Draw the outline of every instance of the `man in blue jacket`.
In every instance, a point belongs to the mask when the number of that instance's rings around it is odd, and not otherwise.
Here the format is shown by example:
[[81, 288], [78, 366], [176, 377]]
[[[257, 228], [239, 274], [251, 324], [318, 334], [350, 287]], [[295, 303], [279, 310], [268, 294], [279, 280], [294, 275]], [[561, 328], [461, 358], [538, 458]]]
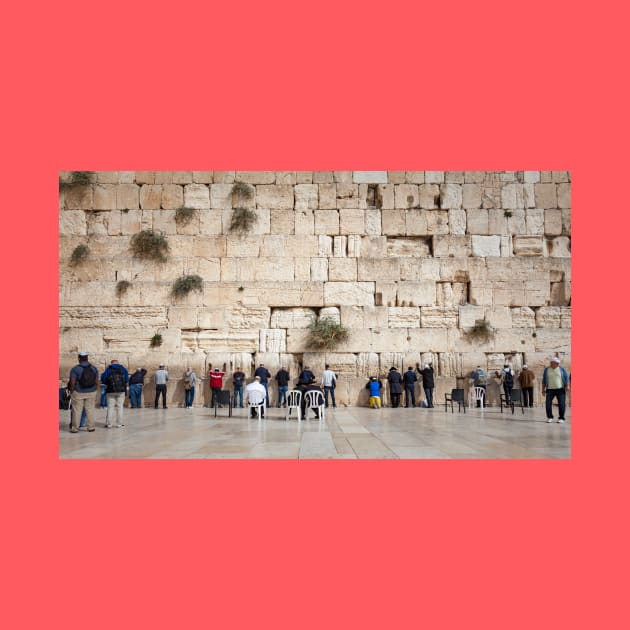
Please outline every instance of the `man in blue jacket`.
[[101, 376], [101, 382], [107, 387], [107, 405], [106, 428], [111, 428], [114, 415], [117, 417], [117, 427], [123, 427], [123, 405], [129, 380], [129, 376], [127, 371], [115, 358]]
[[558, 423], [563, 424], [565, 420], [566, 393], [569, 389], [570, 382], [570, 378], [566, 370], [559, 365], [560, 361], [558, 357], [553, 357], [550, 361], [550, 365], [546, 367], [543, 373], [542, 386], [542, 392], [545, 396], [547, 423], [553, 423], [553, 417], [552, 405], [554, 397], [558, 400], [559, 416]]
[[410, 401], [412, 407], [416, 407], [415, 392], [415, 385], [417, 378], [411, 366], [409, 366], [407, 371], [403, 375], [403, 380], [405, 392], [405, 406], [408, 408], [410, 405]]

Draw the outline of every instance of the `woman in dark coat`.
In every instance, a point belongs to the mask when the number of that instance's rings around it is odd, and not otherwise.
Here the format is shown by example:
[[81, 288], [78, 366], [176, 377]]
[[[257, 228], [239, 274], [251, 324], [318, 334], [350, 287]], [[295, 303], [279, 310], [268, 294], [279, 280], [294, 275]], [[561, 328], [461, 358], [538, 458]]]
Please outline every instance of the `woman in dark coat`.
[[391, 367], [387, 379], [389, 383], [389, 388], [392, 405], [393, 408], [399, 407], [402, 390], [402, 375], [397, 371], [396, 367]]

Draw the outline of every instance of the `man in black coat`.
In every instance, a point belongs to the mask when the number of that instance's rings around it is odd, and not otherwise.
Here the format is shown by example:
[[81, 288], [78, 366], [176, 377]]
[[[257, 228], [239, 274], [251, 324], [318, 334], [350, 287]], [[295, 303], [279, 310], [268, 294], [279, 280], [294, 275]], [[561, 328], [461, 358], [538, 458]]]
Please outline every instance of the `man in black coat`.
[[396, 367], [391, 367], [387, 378], [389, 385], [390, 399], [391, 397], [392, 407], [397, 408], [400, 404], [400, 399], [402, 391], [402, 375], [398, 372]]
[[426, 363], [421, 370], [420, 365], [418, 362], [416, 365], [416, 371], [422, 376], [422, 384], [425, 391], [427, 402], [427, 408], [433, 408], [434, 371], [432, 363]]
[[405, 407], [409, 408], [411, 400], [411, 406], [414, 407], [416, 406], [415, 397], [415, 383], [417, 379], [416, 375], [411, 366], [409, 366], [407, 371], [403, 375], [403, 380], [405, 392]]

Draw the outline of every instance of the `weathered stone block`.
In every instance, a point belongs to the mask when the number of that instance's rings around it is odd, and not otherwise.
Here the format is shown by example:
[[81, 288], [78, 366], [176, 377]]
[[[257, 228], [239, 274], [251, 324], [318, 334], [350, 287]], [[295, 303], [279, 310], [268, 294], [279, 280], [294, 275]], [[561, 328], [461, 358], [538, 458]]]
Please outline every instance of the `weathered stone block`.
[[425, 183], [424, 171], [407, 171], [405, 174], [405, 182], [411, 184], [421, 184]]
[[440, 186], [434, 183], [419, 184], [419, 204], [422, 209], [437, 209], [440, 197]]
[[316, 316], [316, 312], [312, 309], [306, 308], [290, 308], [288, 309], [273, 309], [271, 315], [271, 328], [300, 329], [307, 329]]
[[294, 280], [294, 263], [292, 258], [278, 257], [271, 257], [269, 258], [259, 258], [256, 262], [254, 276], [254, 281], [272, 281], [281, 282]]
[[284, 238], [284, 249], [279, 249], [275, 251], [274, 256], [283, 256], [288, 258], [307, 257], [314, 257], [319, 255], [319, 237], [312, 235], [289, 235]]
[[297, 173], [294, 171], [275, 171], [275, 183], [279, 185], [289, 185], [294, 186], [297, 181]]
[[[290, 235], [295, 233], [295, 218], [298, 213], [288, 212], [284, 210], [274, 209], [269, 210], [270, 218], [270, 226], [269, 230], [271, 234], [275, 234]], [[311, 214], [311, 220], [312, 218], [312, 212]], [[310, 233], [312, 234], [312, 229]]]
[[468, 234], [483, 235], [489, 235], [489, 215], [487, 209], [471, 209], [466, 211], [466, 230]]
[[355, 283], [347, 282], [329, 282], [324, 283], [324, 305], [359, 305], [374, 306], [374, 282], [359, 282]]
[[319, 187], [315, 184], [300, 184], [295, 186], [295, 210], [303, 210], [310, 209], [314, 210], [318, 208], [319, 198]]
[[333, 171], [333, 178], [336, 183], [348, 184], [352, 184], [353, 178], [353, 171]]
[[543, 238], [539, 236], [515, 236], [513, 239], [513, 251], [515, 256], [542, 256], [544, 244]]
[[436, 283], [431, 280], [423, 280], [416, 282], [399, 282], [397, 290], [397, 304], [401, 304], [403, 301], [414, 306], [422, 306], [435, 304], [436, 298]]
[[347, 236], [333, 236], [333, 257], [347, 257]]
[[483, 183], [486, 175], [486, 171], [464, 171], [464, 179], [465, 183]]
[[295, 220], [295, 235], [311, 235], [315, 233], [314, 220], [314, 211], [308, 210], [303, 210], [294, 212]]
[[[232, 208], [232, 184], [224, 183], [215, 183], [210, 186], [210, 208], [217, 209]], [[215, 182], [216, 180], [216, 172], [215, 174]]]
[[132, 184], [119, 184], [116, 188], [116, 209], [139, 209], [139, 186]]
[[183, 186], [172, 184], [166, 184], [162, 186], [162, 196], [161, 207], [166, 210], [173, 210], [183, 206]]
[[358, 235], [349, 235], [347, 238], [347, 253], [348, 257], [352, 257], [357, 258], [361, 256], [361, 237]]
[[481, 189], [480, 185], [467, 183], [462, 186], [462, 204], [463, 208], [470, 209], [480, 208], [482, 203], [481, 194]]
[[329, 261], [328, 280], [333, 281], [357, 281], [357, 258], [331, 258]]
[[506, 209], [524, 209], [525, 205], [523, 185], [518, 183], [508, 183], [503, 186], [501, 190], [501, 208]]
[[335, 183], [331, 183], [329, 184], [319, 184], [318, 189], [318, 209], [337, 209], [337, 188]]
[[546, 236], [557, 236], [562, 234], [562, 212], [558, 209], [546, 209], [544, 212], [544, 231]]
[[383, 234], [396, 236], [397, 235], [406, 236], [406, 211], [402, 210], [383, 210], [381, 214], [382, 220], [382, 230]]
[[524, 182], [527, 183], [539, 183], [540, 181], [540, 171], [524, 171]]
[[474, 256], [485, 257], [500, 256], [500, 236], [490, 236], [472, 235], [472, 255]]
[[458, 307], [459, 322], [459, 326], [464, 329], [473, 327], [476, 321], [484, 318], [485, 308], [482, 306], [462, 305]]
[[192, 183], [192, 171], [174, 171], [172, 174], [172, 180], [174, 184], [178, 184], [183, 185]]
[[466, 234], [466, 227], [467, 215], [466, 210], [460, 209], [449, 209], [448, 214], [448, 224], [450, 233], [454, 235], [462, 235]]
[[65, 208], [70, 209], [83, 209], [88, 210], [93, 208], [93, 185], [76, 185], [63, 191], [63, 196]]
[[492, 285], [484, 282], [479, 282], [471, 281], [469, 287], [469, 298], [470, 304], [480, 306], [491, 306], [493, 303], [493, 290]]
[[286, 352], [286, 330], [280, 329], [261, 329], [260, 331], [259, 351], [264, 353], [271, 352]]
[[256, 200], [257, 206], [261, 208], [278, 209], [293, 209], [294, 205], [294, 194], [292, 186], [272, 185], [258, 185], [256, 188]]
[[358, 259], [358, 280], [363, 281], [370, 281], [383, 278], [387, 278], [390, 282], [399, 280], [400, 274], [400, 263], [398, 258], [392, 257], [387, 258], [362, 258]]
[[437, 235], [433, 237], [433, 255], [436, 257], [453, 257], [464, 258], [470, 256], [472, 251], [471, 237], [464, 235]]
[[408, 307], [388, 307], [388, 328], [418, 328], [420, 325], [420, 309], [417, 307]]
[[419, 328], [417, 329], [409, 329], [408, 334], [409, 340], [405, 340], [407, 343], [405, 350], [412, 348], [422, 352], [445, 352], [449, 351], [447, 329], [445, 328]]
[[365, 211], [358, 209], [341, 209], [339, 212], [339, 231], [343, 234], [352, 234], [359, 235], [365, 233]]
[[[379, 258], [379, 256], [387, 256], [393, 258], [399, 258], [410, 257], [419, 258], [431, 256], [430, 245], [430, 236], [423, 238], [391, 238], [386, 241], [386, 248], [383, 253], [380, 249], [372, 250], [375, 254], [372, 258]], [[365, 256], [367, 259], [367, 251]]]
[[428, 223], [428, 217], [431, 213], [427, 210], [415, 209], [410, 209], [405, 211], [405, 224], [406, 222], [405, 233], [409, 236], [418, 236], [420, 235], [425, 236], [429, 234]]
[[551, 282], [550, 299], [550, 304], [553, 306], [566, 306], [570, 304], [571, 298], [571, 283], [567, 281], [563, 281], [559, 282]]
[[301, 281], [306, 282], [310, 281], [311, 277], [310, 273], [311, 265], [311, 259], [307, 257], [296, 257], [294, 260], [294, 277], [295, 281]]
[[557, 184], [562, 183], [570, 182], [571, 181], [570, 177], [570, 173], [567, 171], [552, 171], [552, 181]]
[[571, 242], [569, 237], [563, 236], [559, 236], [555, 238], [547, 240], [547, 248], [549, 257], [564, 258], [571, 258], [570, 244]]
[[253, 236], [245, 236], [243, 237], [230, 235], [226, 237], [227, 253], [226, 252], [227, 257], [234, 257], [238, 258], [249, 257], [258, 257], [260, 254], [261, 239]]
[[536, 207], [545, 209], [556, 208], [558, 207], [556, 190], [556, 185], [551, 183], [535, 184], [535, 197]]
[[386, 185], [378, 185], [376, 191], [376, 207], [383, 210], [388, 210], [395, 209], [395, 186], [391, 183]]
[[435, 183], [440, 184], [444, 182], [444, 171], [425, 171], [425, 182], [429, 184]]
[[352, 181], [356, 184], [388, 184], [388, 176], [387, 171], [353, 171], [353, 177]]
[[463, 199], [463, 194], [462, 185], [454, 183], [447, 183], [440, 186], [440, 207], [443, 209], [456, 209], [462, 207]]
[[66, 210], [59, 213], [59, 233], [65, 235], [79, 235], [83, 236], [87, 234], [87, 225], [85, 212], [82, 210]]
[[450, 183], [457, 184], [464, 184], [464, 171], [445, 171], [445, 181], [448, 185]]
[[313, 171], [296, 171], [296, 184], [310, 184], [314, 183], [313, 180]]
[[276, 173], [273, 171], [236, 171], [234, 181], [253, 185], [274, 184], [276, 180]]
[[[222, 211], [216, 210], [201, 210], [199, 213], [199, 234], [205, 236], [221, 236], [223, 229], [223, 216]], [[225, 232], [230, 225], [227, 225]]]
[[457, 307], [432, 307], [424, 306], [419, 310], [421, 311], [420, 315], [422, 328], [452, 328], [458, 326], [458, 318], [459, 312]]
[[339, 234], [339, 212], [335, 210], [317, 210], [314, 212], [315, 226], [315, 234]]
[[189, 208], [206, 209], [210, 209], [210, 195], [208, 186], [201, 184], [189, 184], [184, 187], [184, 205]]
[[[359, 195], [359, 189], [358, 185], [350, 183], [338, 183], [336, 186], [336, 206], [338, 209], [347, 208], [357, 208], [361, 206], [361, 201]], [[365, 203], [363, 203], [363, 207], [365, 207]]]
[[544, 225], [545, 219], [544, 217], [545, 211], [541, 209], [528, 209], [526, 212], [526, 231], [527, 235], [534, 235], [539, 236], [544, 234]]
[[512, 328], [535, 328], [535, 312], [530, 308], [526, 306], [522, 307], [515, 307], [510, 309], [511, 312]]
[[571, 183], [562, 183], [557, 185], [557, 191], [558, 207], [564, 209], [571, 208]]
[[311, 281], [316, 282], [324, 282], [328, 280], [328, 262], [329, 262], [327, 258], [311, 258]]
[[312, 175], [313, 179], [313, 183], [320, 184], [333, 183], [333, 171], [314, 171]]
[[395, 207], [401, 209], [415, 208], [419, 203], [419, 194], [417, 185], [409, 184], [400, 184], [395, 186]]

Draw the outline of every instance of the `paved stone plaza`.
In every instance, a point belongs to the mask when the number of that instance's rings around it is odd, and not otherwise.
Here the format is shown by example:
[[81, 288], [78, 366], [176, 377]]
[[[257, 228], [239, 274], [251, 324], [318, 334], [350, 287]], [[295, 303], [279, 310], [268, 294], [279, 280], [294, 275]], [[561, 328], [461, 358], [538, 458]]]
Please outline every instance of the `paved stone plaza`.
[[125, 427], [105, 429], [105, 409], [96, 409], [96, 431], [91, 433], [81, 430], [77, 435], [68, 432], [69, 411], [59, 411], [59, 456], [63, 459], [127, 459], [132, 458], [165, 459], [221, 458], [246, 459], [530, 459], [544, 458], [566, 459], [571, 457], [571, 413], [567, 408], [567, 424], [547, 424], [543, 407], [501, 413], [499, 408], [468, 409], [467, 413], [445, 412], [443, 404], [433, 409], [409, 408], [372, 410], [365, 407], [328, 409], [325, 421], [284, 421], [284, 409], [270, 408], [267, 420], [249, 420], [246, 409], [236, 409], [230, 419], [227, 409], [219, 409], [217, 419], [212, 409], [200, 407], [187, 410], [182, 408], [125, 410]]

